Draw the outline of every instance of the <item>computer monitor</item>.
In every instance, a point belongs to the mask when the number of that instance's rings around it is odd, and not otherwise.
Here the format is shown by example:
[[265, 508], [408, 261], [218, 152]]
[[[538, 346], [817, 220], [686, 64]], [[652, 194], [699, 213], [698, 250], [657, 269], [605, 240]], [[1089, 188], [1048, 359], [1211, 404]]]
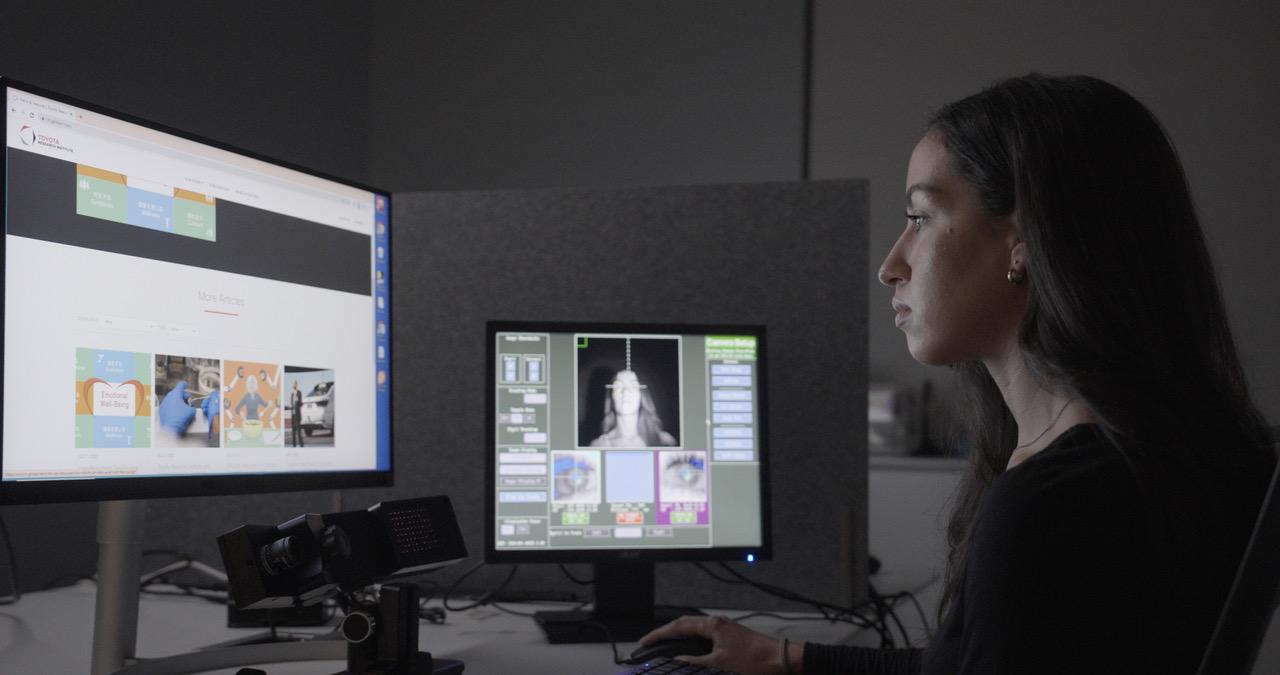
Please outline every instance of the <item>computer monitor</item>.
[[102, 588], [119, 576], [127, 606], [131, 572], [135, 583], [141, 512], [117, 500], [388, 485], [392, 482], [390, 355], [390, 196], [385, 192], [289, 165], [12, 80], [0, 79], [5, 104], [4, 188], [3, 432], [0, 447], [0, 504], [102, 500], [99, 615], [103, 612]]
[[659, 561], [758, 560], [770, 557], [765, 329], [761, 326], [490, 322], [488, 326], [486, 561], [494, 563], [595, 563], [595, 611], [539, 613], [538, 619], [552, 642], [631, 640], [682, 612], [654, 609], [654, 563]]

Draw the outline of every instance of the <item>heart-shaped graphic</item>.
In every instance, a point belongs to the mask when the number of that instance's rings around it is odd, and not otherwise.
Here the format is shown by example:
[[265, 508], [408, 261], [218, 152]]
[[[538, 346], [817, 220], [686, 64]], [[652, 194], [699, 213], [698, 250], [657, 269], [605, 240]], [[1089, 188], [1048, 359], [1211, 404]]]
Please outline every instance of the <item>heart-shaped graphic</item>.
[[136, 380], [130, 380], [116, 384], [97, 378], [91, 378], [84, 382], [81, 392], [90, 414], [106, 416], [136, 416], [144, 399], [145, 391], [144, 385]]

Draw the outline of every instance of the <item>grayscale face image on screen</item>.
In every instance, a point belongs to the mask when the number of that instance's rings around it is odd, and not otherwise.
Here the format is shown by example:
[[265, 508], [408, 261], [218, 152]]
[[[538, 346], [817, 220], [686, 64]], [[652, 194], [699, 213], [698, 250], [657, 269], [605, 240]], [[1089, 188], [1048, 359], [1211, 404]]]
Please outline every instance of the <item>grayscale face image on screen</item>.
[[574, 332], [498, 331], [494, 337], [494, 451], [495, 548], [502, 551], [649, 548], [753, 547], [762, 545], [760, 368], [762, 359], [756, 336]]

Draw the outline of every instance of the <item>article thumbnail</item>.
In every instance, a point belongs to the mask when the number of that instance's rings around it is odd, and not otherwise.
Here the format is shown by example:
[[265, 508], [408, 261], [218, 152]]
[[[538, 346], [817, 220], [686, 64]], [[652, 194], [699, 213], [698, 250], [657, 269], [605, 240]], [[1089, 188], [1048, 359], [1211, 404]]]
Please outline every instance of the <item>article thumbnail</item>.
[[152, 381], [150, 354], [88, 348], [76, 348], [75, 448], [140, 448], [151, 447]]
[[281, 403], [281, 367], [277, 364], [230, 360], [223, 361], [222, 378], [223, 407], [222, 411], [223, 447], [234, 448], [280, 447], [284, 437], [282, 424]]
[[155, 390], [156, 422], [155, 447], [219, 447], [221, 435], [221, 363], [216, 359], [169, 355], [155, 355]]
[[284, 423], [286, 434], [285, 445], [295, 447], [334, 445], [336, 408], [335, 374], [333, 369], [314, 368], [295, 366], [284, 366]]
[[578, 447], [647, 448], [680, 446], [680, 391], [679, 338], [578, 336], [576, 345], [578, 374]]

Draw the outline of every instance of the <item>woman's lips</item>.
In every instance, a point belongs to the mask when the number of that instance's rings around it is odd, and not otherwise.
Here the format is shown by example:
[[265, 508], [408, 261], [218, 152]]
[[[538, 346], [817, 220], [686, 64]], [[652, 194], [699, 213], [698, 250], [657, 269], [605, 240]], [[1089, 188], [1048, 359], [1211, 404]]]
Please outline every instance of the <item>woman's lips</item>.
[[895, 300], [892, 302], [892, 307], [895, 312], [895, 326], [899, 328], [911, 313], [911, 308], [905, 304]]

